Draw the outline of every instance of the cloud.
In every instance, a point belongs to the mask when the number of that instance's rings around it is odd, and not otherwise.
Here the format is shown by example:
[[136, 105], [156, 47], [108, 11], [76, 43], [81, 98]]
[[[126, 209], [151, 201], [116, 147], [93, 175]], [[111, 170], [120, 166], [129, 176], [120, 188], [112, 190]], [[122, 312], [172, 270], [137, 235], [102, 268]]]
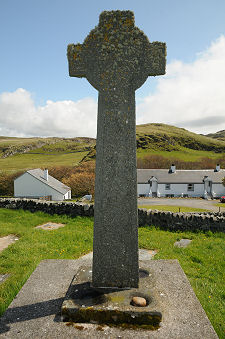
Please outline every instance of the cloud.
[[188, 120], [181, 123], [184, 127], [188, 126], [192, 126], [193, 125], [196, 127], [200, 127], [204, 126], [205, 129], [208, 126], [210, 126], [210, 128], [214, 126], [221, 126], [221, 124], [225, 125], [225, 116], [209, 116], [209, 117], [192, 120]]
[[48, 100], [45, 106], [36, 107], [30, 93], [24, 89], [20, 88], [13, 92], [9, 93], [7, 92], [0, 94], [0, 135], [11, 136], [18, 136], [22, 137], [27, 136], [39, 136], [43, 137], [47, 136], [70, 137], [85, 136], [96, 137], [97, 105], [96, 101], [91, 98], [85, 98], [76, 102], [70, 101], [61, 101], [55, 102]]
[[[205, 134], [225, 129], [225, 36], [222, 36], [214, 41], [208, 49], [196, 56], [196, 60], [192, 63], [186, 63], [176, 60], [167, 65], [167, 74], [164, 76], [157, 77], [157, 85], [155, 91], [143, 99], [138, 99], [137, 112], [137, 124], [141, 123], [160, 122], [186, 128], [194, 132]], [[97, 102], [92, 98], [85, 98], [76, 102], [72, 101], [59, 101], [55, 102], [48, 100], [44, 106], [36, 106], [31, 95], [27, 90], [20, 88], [13, 92], [5, 92], [0, 95], [0, 135], [17, 136], [49, 136], [68, 137], [85, 136], [96, 137], [97, 111]]]
[[223, 35], [211, 44], [207, 50], [197, 55], [196, 60], [192, 63], [184, 63], [176, 60], [167, 65], [167, 74], [159, 78], [155, 92], [144, 98], [137, 107], [137, 123], [160, 122], [186, 128], [194, 132], [203, 134], [225, 129], [225, 97], [224, 93], [225, 89], [225, 37]]

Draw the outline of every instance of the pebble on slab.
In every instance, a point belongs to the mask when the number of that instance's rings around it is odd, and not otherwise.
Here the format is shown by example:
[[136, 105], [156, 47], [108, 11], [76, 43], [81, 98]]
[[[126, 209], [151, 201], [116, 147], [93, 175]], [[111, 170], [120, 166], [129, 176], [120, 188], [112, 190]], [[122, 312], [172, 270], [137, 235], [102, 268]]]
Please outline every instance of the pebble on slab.
[[147, 302], [145, 298], [141, 297], [133, 297], [132, 300], [132, 304], [135, 306], [141, 307], [145, 307], [147, 304]]

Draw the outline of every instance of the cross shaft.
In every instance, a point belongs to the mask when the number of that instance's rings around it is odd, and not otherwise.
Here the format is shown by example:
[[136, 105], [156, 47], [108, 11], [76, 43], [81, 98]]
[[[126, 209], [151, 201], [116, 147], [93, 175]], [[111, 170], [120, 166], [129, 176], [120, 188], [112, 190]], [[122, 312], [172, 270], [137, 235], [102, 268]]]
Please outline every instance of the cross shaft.
[[98, 119], [96, 153], [95, 215], [94, 225], [93, 268], [92, 285], [98, 287], [138, 287], [139, 276], [138, 259], [138, 240], [136, 158], [136, 132], [135, 105], [135, 90], [143, 84], [149, 75], [160, 75], [165, 73], [165, 63], [166, 47], [164, 43], [156, 42], [150, 43], [145, 35], [134, 24], [134, 14], [130, 11], [113, 11], [111, 12], [103, 12], [100, 16], [99, 25], [90, 32], [83, 44], [72, 44], [68, 46], [69, 75], [77, 77], [85, 77], [99, 91], [98, 108]]

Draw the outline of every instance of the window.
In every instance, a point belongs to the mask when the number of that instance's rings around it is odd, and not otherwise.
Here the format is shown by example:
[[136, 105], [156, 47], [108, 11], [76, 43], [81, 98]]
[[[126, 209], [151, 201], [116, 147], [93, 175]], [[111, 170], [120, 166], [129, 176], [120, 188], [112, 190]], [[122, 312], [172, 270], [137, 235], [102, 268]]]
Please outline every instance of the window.
[[170, 190], [171, 189], [170, 184], [165, 184], [165, 190]]
[[187, 186], [187, 190], [190, 191], [194, 191], [194, 184], [188, 184]]

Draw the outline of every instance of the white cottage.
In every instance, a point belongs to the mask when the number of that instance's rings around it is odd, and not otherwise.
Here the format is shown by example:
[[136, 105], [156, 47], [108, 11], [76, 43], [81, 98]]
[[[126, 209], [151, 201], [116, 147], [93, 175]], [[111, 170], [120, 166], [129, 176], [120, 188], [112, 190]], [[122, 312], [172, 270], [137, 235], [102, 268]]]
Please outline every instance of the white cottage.
[[14, 180], [14, 197], [33, 198], [37, 198], [48, 197], [49, 200], [53, 200], [60, 201], [66, 199], [71, 199], [71, 188], [65, 185], [64, 184], [48, 174], [48, 169], [43, 170], [39, 169], [35, 169], [29, 170]]
[[176, 170], [175, 165], [172, 165], [170, 169], [137, 169], [138, 192], [138, 196], [161, 197], [195, 197], [214, 198], [218, 198], [225, 194], [225, 188], [222, 184], [222, 180], [225, 176], [225, 170], [221, 169], [218, 164], [215, 169], [207, 170]]

